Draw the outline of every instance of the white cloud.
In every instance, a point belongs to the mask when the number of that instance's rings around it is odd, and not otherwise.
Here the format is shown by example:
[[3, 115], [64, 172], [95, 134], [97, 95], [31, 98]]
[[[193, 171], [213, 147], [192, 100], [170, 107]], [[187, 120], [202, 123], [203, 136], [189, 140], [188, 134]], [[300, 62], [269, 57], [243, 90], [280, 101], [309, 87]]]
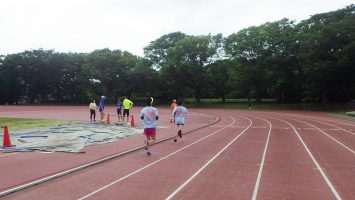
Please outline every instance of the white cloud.
[[152, 41], [165, 34], [176, 31], [180, 31], [188, 34], [199, 35], [210, 33], [214, 34], [221, 33], [225, 36], [253, 25], [259, 25], [266, 22], [279, 20], [285, 17], [299, 21], [307, 18], [314, 14], [340, 9], [355, 2], [350, 0], [267, 0], [133, 0], [0, 0], [0, 54], [18, 53], [25, 50], [41, 48], [48, 49], [54, 49], [60, 52], [89, 52], [96, 49], [106, 48], [126, 50], [134, 54], [142, 55], [144, 46], [148, 45]]

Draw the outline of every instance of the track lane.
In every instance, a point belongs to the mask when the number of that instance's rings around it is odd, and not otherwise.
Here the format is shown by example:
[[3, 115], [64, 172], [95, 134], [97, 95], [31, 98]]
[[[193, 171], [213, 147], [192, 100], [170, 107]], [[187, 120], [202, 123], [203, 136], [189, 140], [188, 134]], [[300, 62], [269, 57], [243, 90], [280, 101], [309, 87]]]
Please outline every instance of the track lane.
[[[346, 134], [342, 134], [338, 131], [330, 129], [327, 127], [320, 127], [320, 125], [315, 125], [307, 122], [303, 120], [297, 119], [290, 117], [288, 117], [282, 116], [283, 119], [286, 119], [303, 123], [312, 128], [319, 131], [319, 132], [335, 142], [336, 143], [347, 150], [353, 154], [355, 154], [355, 150], [354, 152], [355, 146], [355, 137], [351, 136], [353, 135]], [[301, 129], [303, 128], [299, 128], [299, 130]], [[276, 116], [278, 115], [273, 115]]]
[[283, 120], [268, 116], [265, 114], [258, 114], [259, 116], [267, 119], [272, 123], [273, 127], [289, 127], [289, 129], [278, 129], [272, 130], [272, 134], [270, 138], [268, 152], [266, 156], [264, 168], [258, 194], [258, 199], [334, 199], [334, 195], [321, 174], [316, 168], [314, 161], [309, 155], [309, 153], [300, 140], [296, 131], [292, 126], [292, 125]]
[[[164, 199], [168, 200], [173, 199], [179, 192], [180, 194], [175, 198], [182, 199], [196, 199], [197, 196], [200, 199], [213, 199], [220, 198], [224, 199], [228, 198], [228, 195], [234, 196], [234, 193], [230, 193], [225, 196], [225, 192], [214, 192], [219, 190], [214, 187], [210, 187], [200, 188], [207, 184], [203, 181], [197, 184], [200, 189], [197, 189], [196, 184], [196, 180], [194, 184], [189, 185], [194, 179], [202, 180], [198, 176], [203, 173], [206, 176], [207, 171], [212, 168], [220, 159], [220, 157], [223, 153], [223, 157], [225, 157], [225, 150], [229, 151], [230, 146], [232, 146], [236, 140], [243, 136], [244, 133], [249, 130], [253, 122], [249, 118], [245, 118], [250, 121], [250, 124], [239, 134], [235, 137], [216, 154], [210, 159], [189, 178], [183, 183], [166, 198]], [[220, 180], [218, 184], [224, 184], [220, 181], [226, 180], [220, 176], [214, 176], [214, 180]], [[187, 185], [191, 188], [194, 188], [192, 193], [190, 189], [190, 197], [188, 190], [180, 193], [180, 191], [184, 190]], [[228, 167], [220, 168], [221, 171], [227, 172]], [[201, 191], [207, 191], [200, 193], [196, 193], [196, 190]], [[233, 190], [233, 188], [228, 188], [228, 190]], [[249, 174], [248, 172], [244, 175]], [[212, 164], [210, 163], [215, 162]], [[204, 180], [206, 179], [201, 178]]]
[[[339, 145], [338, 144], [321, 133], [317, 129], [313, 130], [309, 129], [307, 130], [303, 129], [299, 129], [298, 131], [301, 138], [302, 138], [317, 162], [319, 163], [320, 169], [318, 169], [322, 174], [323, 172], [339, 196], [338, 199], [342, 198], [345, 199], [355, 199], [355, 193], [352, 186], [355, 184], [355, 159], [354, 154]], [[294, 121], [290, 119], [286, 120], [287, 121], [296, 127], [302, 127], [304, 124], [298, 121]]]
[[263, 127], [268, 124], [257, 118], [246, 116], [253, 121], [253, 128], [247, 129], [243, 135], [237, 135], [238, 139], [232, 141], [222, 149], [219, 152], [218, 156], [211, 162], [205, 164], [206, 168], [200, 168], [199, 173], [196, 177], [190, 177], [191, 182], [185, 181], [186, 185], [182, 189], [181, 185], [171, 196], [174, 199], [248, 199], [252, 198], [253, 193], [263, 152], [266, 139], [268, 135], [268, 129], [260, 128], [255, 127]]

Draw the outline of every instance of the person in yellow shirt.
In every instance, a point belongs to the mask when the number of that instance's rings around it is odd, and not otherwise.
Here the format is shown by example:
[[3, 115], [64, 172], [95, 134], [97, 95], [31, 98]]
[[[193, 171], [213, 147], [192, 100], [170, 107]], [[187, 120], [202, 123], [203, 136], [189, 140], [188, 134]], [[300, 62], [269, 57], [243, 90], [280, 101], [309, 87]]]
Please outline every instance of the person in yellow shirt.
[[90, 114], [90, 119], [92, 123], [93, 119], [95, 123], [96, 119], [96, 110], [97, 106], [95, 100], [94, 100], [89, 104]]
[[[176, 107], [177, 106], [176, 99], [173, 99], [173, 101], [170, 106], [171, 114], [173, 111]], [[175, 118], [173, 117], [171, 117], [170, 121], [171, 123], [175, 122]]]
[[126, 98], [128, 97], [125, 97], [122, 104], [123, 104], [123, 123], [126, 115], [126, 118], [127, 116], [126, 123], [128, 123], [129, 117], [129, 109], [133, 106], [133, 102], [128, 99]]

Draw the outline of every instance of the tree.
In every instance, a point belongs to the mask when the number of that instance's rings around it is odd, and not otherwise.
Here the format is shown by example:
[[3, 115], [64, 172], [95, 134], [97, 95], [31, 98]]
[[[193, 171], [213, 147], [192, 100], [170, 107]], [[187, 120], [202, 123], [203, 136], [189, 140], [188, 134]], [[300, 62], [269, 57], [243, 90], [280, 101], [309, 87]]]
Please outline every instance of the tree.
[[349, 55], [347, 49], [354, 40], [355, 28], [353, 25], [355, 21], [355, 7], [353, 4], [345, 8], [332, 12], [314, 15], [309, 19], [303, 21], [296, 26], [300, 31], [300, 50], [299, 55], [303, 61], [304, 66], [305, 86], [306, 90], [305, 93], [307, 98], [314, 99], [324, 102], [346, 101], [350, 98], [349, 93], [353, 87], [349, 80], [353, 80], [355, 77], [354, 73], [349, 73], [353, 71], [354, 65], [351, 65], [350, 62], [345, 62], [346, 58]]
[[160, 69], [161, 66], [166, 63], [168, 51], [169, 49], [174, 47], [176, 43], [186, 37], [187, 36], [183, 33], [179, 32], [174, 32], [162, 36], [156, 40], [151, 42], [149, 45], [144, 48], [144, 52], [146, 59], [148, 59], [151, 63], [153, 68], [158, 69]]
[[211, 36], [210, 34], [205, 36], [187, 36], [181, 40], [176, 43], [174, 47], [169, 49], [167, 53], [167, 60], [166, 64], [162, 66], [162, 71], [161, 76], [165, 76], [165, 80], [170, 80], [167, 85], [175, 91], [181, 91], [180, 95], [177, 92], [176, 96], [182, 96], [185, 94], [181, 92], [191, 89], [193, 91], [193, 95], [196, 99], [198, 103], [204, 92], [206, 92], [207, 78], [207, 74], [206, 72], [208, 65], [214, 62], [214, 57], [217, 53], [217, 49], [221, 46], [222, 35]]

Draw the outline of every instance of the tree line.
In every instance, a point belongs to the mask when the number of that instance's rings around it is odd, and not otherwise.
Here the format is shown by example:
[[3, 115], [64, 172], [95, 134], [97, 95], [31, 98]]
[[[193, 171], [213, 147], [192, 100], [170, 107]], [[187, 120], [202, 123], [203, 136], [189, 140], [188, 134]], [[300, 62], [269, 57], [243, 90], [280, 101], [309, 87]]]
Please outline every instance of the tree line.
[[104, 49], [96, 50], [90, 53], [62, 53], [51, 50], [38, 49], [0, 56], [0, 103], [46, 103], [50, 102], [59, 103], [82, 103], [105, 95], [111, 100], [124, 96], [134, 98], [153, 96], [163, 101], [173, 98], [193, 97], [197, 102], [202, 98], [254, 98], [259, 101], [263, 98], [272, 98], [281, 103], [288, 103], [309, 101], [324, 102], [347, 102], [355, 99], [355, 6], [353, 4], [342, 9], [327, 13], [317, 14], [298, 23], [285, 18], [280, 20], [246, 28], [226, 37], [221, 34], [213, 35], [188, 35], [181, 32], [175, 32], [164, 35], [148, 44], [144, 49], [144, 57], [136, 56], [127, 51]]

